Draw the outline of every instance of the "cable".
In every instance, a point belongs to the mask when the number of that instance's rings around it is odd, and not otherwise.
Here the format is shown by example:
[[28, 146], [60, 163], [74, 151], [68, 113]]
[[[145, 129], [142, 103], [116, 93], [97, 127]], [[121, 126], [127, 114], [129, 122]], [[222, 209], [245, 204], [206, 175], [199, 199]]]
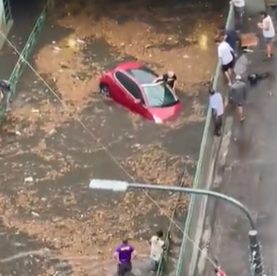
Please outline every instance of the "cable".
[[[48, 89], [60, 103], [65, 110], [69, 112], [70, 110], [66, 104], [52, 88], [44, 78], [37, 71], [25, 58], [18, 50], [14, 44], [10, 41], [6, 35], [5, 36], [1, 30], [0, 29], [0, 34], [8, 43], [13, 50], [17, 53], [20, 58], [44, 84]], [[120, 163], [110, 152], [107, 147], [100, 142], [99, 144], [103, 147], [102, 148], [111, 159], [125, 174], [128, 178], [134, 182], [135, 182], [135, 178], [123, 167]], [[93, 133], [83, 122], [79, 117], [75, 116], [74, 117], [74, 118], [92, 138], [97, 142], [97, 138]], [[181, 229], [181, 228], [170, 216], [166, 215], [166, 216], [169, 220], [189, 241], [195, 245], [197, 244]], [[153, 204], [157, 206], [158, 209], [163, 210], [162, 208], [157, 201], [152, 198], [145, 190], [143, 190], [145, 194]], [[212, 259], [212, 258], [207, 255], [206, 254], [206, 259], [215, 267], [217, 266], [213, 260]], [[202, 254], [204, 252], [203, 251], [198, 245], [197, 248]]]
[[[17, 53], [19, 57], [32, 71], [43, 83], [49, 90], [60, 103], [67, 112], [70, 112], [70, 110], [66, 104], [52, 88], [48, 83], [37, 71], [25, 58], [18, 50], [14, 44], [6, 37], [0, 29], [0, 32], [1, 36], [5, 39], [13, 50]], [[102, 143], [100, 143], [102, 147], [102, 148], [115, 164], [125, 173], [127, 177], [133, 181], [134, 181], [134, 178], [120, 163], [109, 151]], [[96, 136], [93, 133], [82, 121], [79, 117], [75, 116], [73, 117], [96, 142], [97, 140]]]

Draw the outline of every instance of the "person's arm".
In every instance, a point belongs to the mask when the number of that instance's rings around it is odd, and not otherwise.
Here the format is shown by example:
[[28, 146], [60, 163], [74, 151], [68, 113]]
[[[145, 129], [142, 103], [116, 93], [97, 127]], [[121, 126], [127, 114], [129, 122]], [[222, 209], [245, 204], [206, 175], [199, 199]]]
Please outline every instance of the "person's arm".
[[116, 250], [114, 253], [114, 257], [118, 263], [120, 263], [119, 254], [120, 253]]
[[243, 91], [243, 96], [245, 102], [247, 98], [247, 86], [245, 82], [244, 84]]
[[153, 82], [155, 83], [163, 81], [163, 76], [160, 76], [155, 79], [154, 80]]
[[131, 256], [131, 260], [133, 260], [136, 256], [137, 254], [135, 250], [133, 250]]
[[173, 83], [173, 90], [175, 91], [177, 81], [177, 77], [175, 74], [173, 77], [174, 82]]
[[223, 60], [221, 51], [220, 50], [218, 46], [218, 58], [221, 64], [223, 64]]

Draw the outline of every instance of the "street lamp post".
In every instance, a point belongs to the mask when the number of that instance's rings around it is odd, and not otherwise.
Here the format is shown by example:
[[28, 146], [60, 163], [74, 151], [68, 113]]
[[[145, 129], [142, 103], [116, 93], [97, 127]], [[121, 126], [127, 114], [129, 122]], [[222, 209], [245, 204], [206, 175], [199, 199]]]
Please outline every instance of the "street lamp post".
[[250, 225], [249, 237], [250, 247], [250, 252], [251, 272], [252, 276], [266, 276], [264, 269], [263, 260], [261, 252], [261, 246], [258, 240], [258, 233], [255, 221], [254, 221], [248, 208], [239, 201], [227, 195], [209, 190], [189, 188], [185, 187], [170, 186], [134, 183], [130, 183], [123, 181], [106, 180], [98, 179], [93, 179], [88, 186], [92, 189], [108, 190], [116, 192], [125, 192], [129, 189], [141, 189], [161, 191], [172, 192], [179, 192], [196, 195], [209, 196], [223, 200], [237, 207], [244, 213], [248, 220]]

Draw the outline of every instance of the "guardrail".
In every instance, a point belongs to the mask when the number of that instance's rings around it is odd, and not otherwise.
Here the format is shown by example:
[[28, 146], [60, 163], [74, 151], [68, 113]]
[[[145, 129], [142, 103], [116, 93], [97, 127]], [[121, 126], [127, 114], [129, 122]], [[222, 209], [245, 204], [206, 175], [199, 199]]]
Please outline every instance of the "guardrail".
[[[179, 203], [181, 197], [181, 193], [179, 193], [177, 198], [176, 203], [173, 209], [173, 211], [170, 218], [170, 222], [165, 238], [166, 250], [159, 264], [158, 269], [156, 273], [156, 276], [162, 276], [166, 272], [168, 260], [168, 256], [171, 248], [171, 235], [172, 229], [174, 225], [174, 220], [176, 215], [178, 203]], [[183, 181], [183, 179], [184, 173], [183, 173], [180, 180], [180, 184], [178, 184], [182, 187], [185, 183]]]
[[[191, 196], [191, 198], [186, 219], [183, 238], [175, 274], [177, 276], [195, 276], [199, 255], [199, 249], [201, 237], [203, 232], [204, 220], [206, 212], [207, 197]], [[209, 189], [212, 181], [212, 176], [213, 166], [216, 156], [214, 133], [211, 114], [211, 110], [208, 109], [200, 150], [200, 152], [195, 175], [193, 185], [194, 188], [198, 188]], [[213, 88], [219, 90], [221, 84], [220, 82], [222, 74], [221, 73], [221, 64], [218, 62], [215, 73], [213, 84]], [[226, 28], [234, 28], [234, 13], [233, 8], [231, 5], [230, 7], [226, 23]], [[187, 237], [194, 242], [189, 241]]]
[[8, 24], [11, 19], [12, 21], [12, 16], [11, 12], [10, 1], [8, 0], [3, 0], [3, 4], [5, 19], [5, 23]]
[[20, 56], [12, 72], [8, 81], [9, 81], [11, 88], [10, 92], [7, 96], [7, 100], [3, 101], [1, 101], [0, 108], [0, 123], [2, 123], [5, 118], [5, 116], [7, 108], [7, 102], [10, 102], [12, 96], [13, 97], [14, 96], [16, 89], [17, 84], [23, 72], [26, 65], [26, 61], [29, 59], [32, 52], [37, 41], [39, 34], [40, 34], [45, 22], [47, 13], [49, 8], [53, 5], [53, 0], [48, 0], [36, 22], [33, 28], [23, 49], [20, 54]]

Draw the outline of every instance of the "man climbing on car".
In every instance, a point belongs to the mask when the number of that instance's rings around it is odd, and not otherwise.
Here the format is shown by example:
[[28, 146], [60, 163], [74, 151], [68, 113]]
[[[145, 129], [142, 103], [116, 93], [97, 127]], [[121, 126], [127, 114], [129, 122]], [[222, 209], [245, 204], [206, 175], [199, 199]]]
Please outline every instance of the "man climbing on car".
[[175, 91], [176, 83], [177, 78], [175, 73], [172, 71], [168, 71], [168, 72], [159, 77], [154, 81], [157, 82], [163, 82], [167, 84]]

